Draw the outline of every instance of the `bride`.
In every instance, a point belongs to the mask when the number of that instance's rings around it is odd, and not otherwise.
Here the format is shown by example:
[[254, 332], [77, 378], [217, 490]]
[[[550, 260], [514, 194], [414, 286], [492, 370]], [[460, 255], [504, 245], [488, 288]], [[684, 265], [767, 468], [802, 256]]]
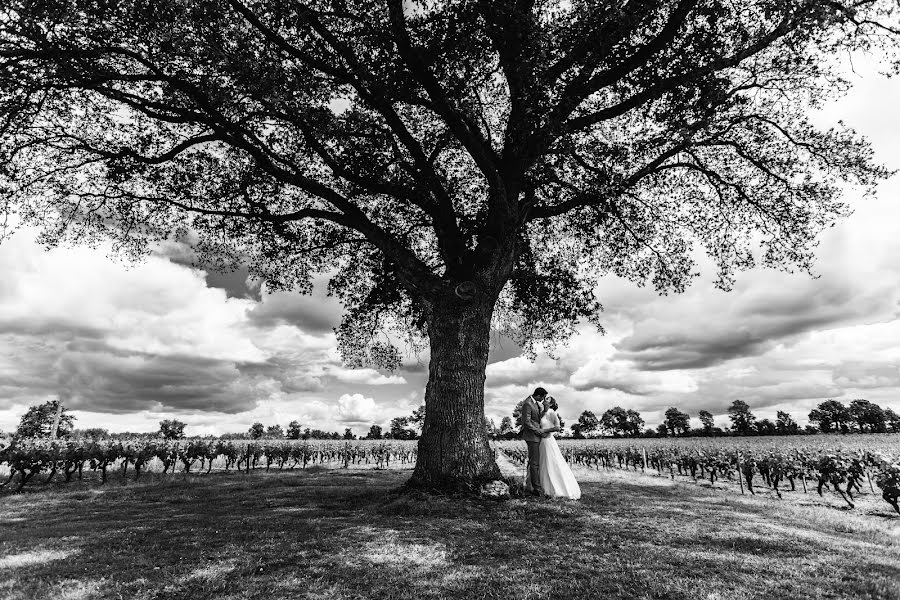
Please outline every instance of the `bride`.
[[540, 482], [545, 493], [552, 497], [560, 498], [577, 499], [581, 497], [580, 487], [560, 450], [553, 433], [561, 431], [560, 422], [556, 412], [558, 406], [556, 400], [548, 395], [544, 400], [545, 411], [540, 423], [543, 432], [550, 434], [540, 442]]

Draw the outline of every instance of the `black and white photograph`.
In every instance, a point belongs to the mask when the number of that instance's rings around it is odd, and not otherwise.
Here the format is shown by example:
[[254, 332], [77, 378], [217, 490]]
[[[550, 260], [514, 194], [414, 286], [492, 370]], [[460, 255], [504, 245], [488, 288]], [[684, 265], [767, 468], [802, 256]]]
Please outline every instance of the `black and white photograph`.
[[900, 600], [900, 0], [0, 0], [0, 600], [614, 600]]

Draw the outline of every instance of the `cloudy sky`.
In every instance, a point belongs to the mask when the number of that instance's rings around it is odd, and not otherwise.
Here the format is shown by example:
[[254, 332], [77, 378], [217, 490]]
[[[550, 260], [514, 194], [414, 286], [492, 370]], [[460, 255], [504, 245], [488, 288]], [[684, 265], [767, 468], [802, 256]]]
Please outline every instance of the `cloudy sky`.
[[[109, 260], [105, 249], [63, 248], [47, 251], [34, 243], [35, 231], [23, 230], [0, 246], [0, 430], [11, 431], [28, 406], [59, 397], [73, 410], [79, 427], [104, 427], [117, 431], [155, 431], [161, 419], [174, 417], [187, 422], [189, 435], [244, 431], [254, 422], [285, 425], [294, 418], [309, 427], [364, 433], [372, 422], [384, 425], [393, 417], [408, 414], [422, 402], [426, 371], [414, 356], [396, 373], [348, 369], [341, 366], [332, 329], [340, 320], [341, 305], [325, 295], [268, 294], [248, 283], [244, 274], [217, 275], [185, 266], [185, 248], [167, 246], [137, 266]], [[536, 385], [544, 385], [560, 400], [562, 416], [570, 422], [583, 410], [601, 411], [616, 405], [639, 410], [649, 425], [656, 425], [667, 407], [676, 406], [692, 415], [705, 408], [724, 426], [726, 406], [737, 397], [749, 403], [758, 417], [770, 417], [785, 409], [804, 425], [808, 411], [822, 400], [863, 398], [900, 410], [900, 175], [882, 183], [875, 198], [850, 197], [856, 213], [822, 237], [816, 278], [759, 270], [743, 274], [730, 294], [713, 289], [709, 271], [683, 294], [664, 297], [615, 278], [604, 279], [597, 293], [605, 307], [605, 337], [586, 326], [554, 360], [542, 355], [531, 363], [510, 343], [496, 343], [487, 376], [486, 413], [497, 421]], [[825, 126], [841, 119], [871, 139], [880, 162], [900, 170], [900, 84], [858, 64], [855, 89], [815, 118]]]

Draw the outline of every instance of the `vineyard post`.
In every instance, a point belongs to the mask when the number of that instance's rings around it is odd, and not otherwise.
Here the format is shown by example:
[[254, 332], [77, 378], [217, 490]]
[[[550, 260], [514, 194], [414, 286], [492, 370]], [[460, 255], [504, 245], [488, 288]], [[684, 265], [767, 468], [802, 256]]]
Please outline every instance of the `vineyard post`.
[[741, 466], [741, 462], [740, 451], [737, 451], [736, 455], [737, 459], [737, 464], [738, 478], [740, 486], [741, 494], [744, 494], [743, 478], [743, 474]]
[[864, 472], [865, 474], [870, 487], [871, 492], [873, 493], [875, 492], [869, 473], [869, 469], [865, 467]]
[[249, 473], [250, 467], [250, 456], [251, 452], [250, 448], [251, 444], [249, 441], [246, 446], [246, 456], [245, 473]]
[[801, 474], [801, 480], [803, 488], [804, 494], [808, 493], [807, 492], [807, 488], [806, 481], [805, 472]]
[[647, 457], [646, 448], [642, 447], [643, 461], [642, 468], [642, 472], [644, 472], [647, 465]]

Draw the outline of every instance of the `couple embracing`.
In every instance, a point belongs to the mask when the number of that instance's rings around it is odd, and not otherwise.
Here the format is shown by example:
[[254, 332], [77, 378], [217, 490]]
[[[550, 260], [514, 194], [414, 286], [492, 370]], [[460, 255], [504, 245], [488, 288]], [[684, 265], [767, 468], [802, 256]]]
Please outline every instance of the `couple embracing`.
[[548, 497], [578, 499], [581, 495], [580, 487], [565, 460], [553, 435], [554, 432], [561, 431], [560, 422], [556, 412], [558, 407], [556, 402], [543, 387], [538, 387], [523, 403], [521, 411], [521, 423], [520, 438], [526, 442], [528, 450], [528, 467], [525, 482], [526, 492], [539, 497]]

